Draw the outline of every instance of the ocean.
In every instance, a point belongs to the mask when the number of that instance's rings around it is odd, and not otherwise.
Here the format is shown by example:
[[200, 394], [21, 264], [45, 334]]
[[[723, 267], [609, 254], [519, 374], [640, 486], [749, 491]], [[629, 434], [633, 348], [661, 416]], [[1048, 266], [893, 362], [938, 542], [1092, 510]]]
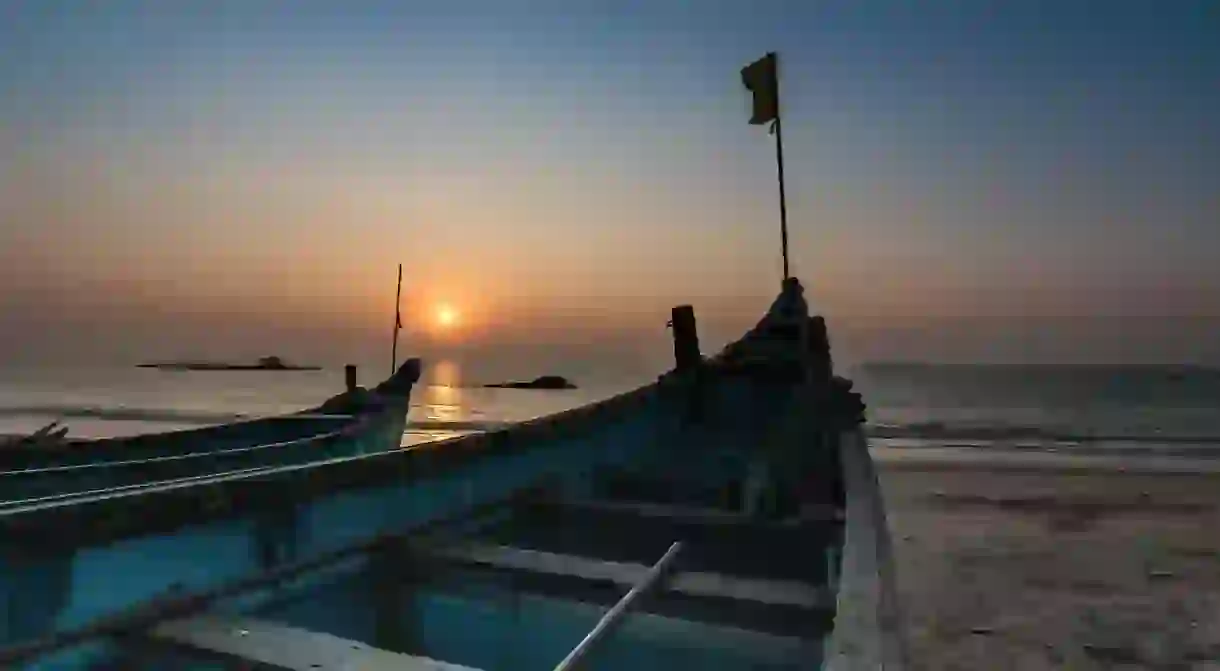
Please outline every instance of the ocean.
[[[904, 449], [947, 446], [979, 449], [1133, 453], [1146, 452], [1220, 457], [1220, 370], [1186, 367], [867, 364], [843, 371], [865, 396], [872, 444]], [[220, 423], [239, 418], [270, 415], [305, 408], [343, 390], [343, 370], [292, 372], [241, 372], [165, 371], [124, 367], [0, 369], [0, 435], [29, 432], [57, 419], [69, 428], [71, 436], [94, 437], [124, 435]], [[574, 407], [632, 388], [628, 381], [577, 380], [580, 389], [567, 391], [491, 389], [463, 386], [454, 365], [440, 362], [447, 384], [422, 384], [414, 393], [404, 445], [490, 429]], [[362, 371], [362, 383], [370, 382], [371, 372]]]
[[849, 373], [866, 399], [872, 444], [898, 448], [943, 447], [1061, 451], [1125, 454], [1144, 452], [1190, 456], [1220, 455], [1220, 370], [1185, 366], [871, 364], [858, 367]]

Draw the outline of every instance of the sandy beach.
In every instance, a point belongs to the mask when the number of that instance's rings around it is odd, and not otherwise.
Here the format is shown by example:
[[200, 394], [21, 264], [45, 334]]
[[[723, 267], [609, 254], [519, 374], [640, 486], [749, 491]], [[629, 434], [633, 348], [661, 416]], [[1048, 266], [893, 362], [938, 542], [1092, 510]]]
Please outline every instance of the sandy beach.
[[1192, 472], [1190, 464], [1128, 461], [1120, 466], [1069, 459], [1043, 459], [997, 464], [985, 459], [950, 465], [944, 460], [896, 460], [880, 456], [878, 466], [894, 541], [899, 585], [914, 669], [927, 670], [1157, 669], [1161, 670], [1220, 669], [1220, 474]]

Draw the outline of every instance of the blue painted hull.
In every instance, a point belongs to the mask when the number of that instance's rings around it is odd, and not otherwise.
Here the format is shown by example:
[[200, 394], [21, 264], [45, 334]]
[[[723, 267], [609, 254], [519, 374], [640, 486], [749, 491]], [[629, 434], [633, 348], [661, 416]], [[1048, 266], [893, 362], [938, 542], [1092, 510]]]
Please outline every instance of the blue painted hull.
[[345, 395], [341, 395], [321, 406], [293, 414], [205, 428], [111, 439], [71, 441], [60, 447], [0, 451], [5, 468], [0, 471], [0, 508], [67, 499], [89, 492], [141, 487], [153, 483], [286, 465], [393, 449], [400, 445], [412, 384], [406, 383], [393, 394], [369, 395], [373, 402], [344, 406]]
[[[834, 631], [845, 492], [837, 436], [859, 425], [859, 410], [845, 410], [823, 386], [792, 381], [791, 368], [809, 369], [800, 341], [772, 351], [750, 345], [743, 360], [734, 348], [697, 370], [663, 376], [657, 383], [602, 402], [492, 433], [427, 444], [392, 453], [365, 454], [1, 510], [3, 568], [0, 664], [5, 668], [66, 669], [215, 668], [217, 656], [241, 654], [168, 638], [159, 626], [206, 612], [214, 617], [247, 616], [358, 641], [378, 649], [482, 669], [524, 669], [555, 665], [673, 540], [684, 548], [672, 580], [628, 617], [586, 662], [585, 668], [821, 668], [826, 638]], [[287, 643], [265, 654], [291, 654]]]

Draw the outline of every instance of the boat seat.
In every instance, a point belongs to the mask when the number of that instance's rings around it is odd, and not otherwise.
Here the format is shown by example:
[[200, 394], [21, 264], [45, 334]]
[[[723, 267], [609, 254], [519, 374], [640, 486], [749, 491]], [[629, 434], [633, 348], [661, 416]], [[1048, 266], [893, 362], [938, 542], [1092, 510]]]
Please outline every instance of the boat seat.
[[489, 541], [541, 551], [587, 556], [627, 563], [646, 563], [660, 554], [674, 541], [682, 541], [685, 547], [681, 564], [686, 570], [726, 574], [747, 578], [761, 578], [823, 583], [828, 575], [826, 548], [836, 545], [843, 528], [837, 511], [830, 509], [812, 511], [820, 514], [780, 521], [755, 520], [739, 513], [715, 509], [683, 508], [654, 505], [583, 501], [566, 503], [526, 502], [517, 506], [510, 520], [485, 532]]
[[[629, 587], [640, 581], [650, 568], [647, 564], [617, 562], [582, 556], [561, 554], [494, 544], [463, 542], [443, 543], [409, 542], [408, 546], [414, 551], [439, 559], [485, 565], [497, 568], [552, 574], [615, 583]], [[835, 600], [828, 590], [795, 581], [753, 579], [723, 574], [678, 570], [666, 580], [664, 589], [686, 595], [738, 600], [809, 609], [830, 608]]]
[[[514, 593], [610, 607], [649, 570], [649, 562], [656, 556], [640, 561], [612, 561], [586, 554], [564, 554], [478, 541], [437, 540], [405, 542], [411, 568], [401, 579], [424, 582], [436, 589], [480, 593], [485, 589], [508, 589]], [[649, 596], [638, 610], [660, 616], [786, 637], [808, 637], [811, 632], [826, 632], [832, 624], [835, 595], [824, 585], [791, 580], [745, 577], [709, 571], [692, 570], [681, 559], [661, 589]]]
[[478, 671], [473, 668], [385, 650], [340, 637], [256, 619], [218, 615], [208, 615], [164, 623], [147, 632], [148, 637], [156, 641], [203, 652], [206, 656], [293, 671], [317, 671], [325, 669], [358, 669], [366, 671]]

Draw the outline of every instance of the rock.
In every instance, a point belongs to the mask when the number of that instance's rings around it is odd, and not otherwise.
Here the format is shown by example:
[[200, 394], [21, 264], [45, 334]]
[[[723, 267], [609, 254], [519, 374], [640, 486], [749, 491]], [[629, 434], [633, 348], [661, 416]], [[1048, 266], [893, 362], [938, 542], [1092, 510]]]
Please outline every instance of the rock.
[[278, 357], [274, 356], [261, 357], [255, 364], [242, 364], [203, 362], [170, 362], [137, 364], [137, 368], [150, 368], [168, 370], [193, 371], [311, 371], [320, 370], [319, 366], [304, 366], [288, 364]]
[[518, 381], [483, 385], [487, 388], [534, 389], [558, 390], [575, 389], [575, 385], [564, 377], [555, 375], [544, 375], [527, 382]]

